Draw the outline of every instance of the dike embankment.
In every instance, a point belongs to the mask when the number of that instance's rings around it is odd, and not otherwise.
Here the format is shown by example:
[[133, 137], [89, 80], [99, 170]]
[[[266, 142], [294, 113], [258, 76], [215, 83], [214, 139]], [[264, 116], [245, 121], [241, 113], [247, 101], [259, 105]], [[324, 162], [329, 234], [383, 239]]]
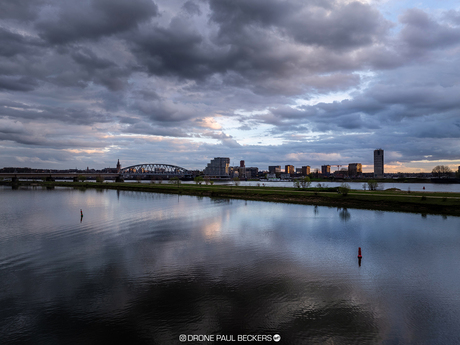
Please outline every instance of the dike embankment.
[[[274, 187], [234, 186], [151, 183], [107, 183], [85, 182], [57, 182], [34, 182], [34, 186], [40, 186], [51, 188], [58, 186], [76, 188], [110, 189], [132, 191], [161, 193], [224, 198], [231, 198], [257, 201], [291, 203], [322, 206], [405, 212], [425, 214], [434, 214], [460, 216], [460, 193], [432, 192], [408, 192], [395, 190], [377, 191], [367, 191], [349, 190], [347, 195], [339, 194], [336, 188], [309, 188], [305, 189]], [[31, 184], [21, 182], [21, 185]]]

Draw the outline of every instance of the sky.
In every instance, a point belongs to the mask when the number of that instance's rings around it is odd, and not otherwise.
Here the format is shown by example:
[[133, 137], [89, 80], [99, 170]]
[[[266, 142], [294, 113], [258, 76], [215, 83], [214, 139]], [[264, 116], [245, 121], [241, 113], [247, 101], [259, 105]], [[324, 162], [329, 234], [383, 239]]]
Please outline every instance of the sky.
[[447, 165], [456, 171], [460, 163], [460, 7], [459, 1], [343, 0], [0, 0], [0, 167], [23, 167], [61, 169], [114, 168], [119, 158], [123, 167], [144, 163], [161, 163], [202, 170], [213, 157], [229, 157], [232, 165], [239, 165], [240, 160], [264, 170], [270, 165], [310, 166], [314, 169], [326, 164], [333, 166], [362, 163], [364, 172], [373, 172], [373, 151], [381, 147], [385, 152], [385, 172], [429, 172], [437, 165]]

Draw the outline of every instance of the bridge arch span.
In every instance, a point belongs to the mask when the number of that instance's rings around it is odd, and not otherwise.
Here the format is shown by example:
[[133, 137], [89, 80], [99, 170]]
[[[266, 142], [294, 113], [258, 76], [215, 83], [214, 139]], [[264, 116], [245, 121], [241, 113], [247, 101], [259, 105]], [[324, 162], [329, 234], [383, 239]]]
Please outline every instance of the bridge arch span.
[[189, 174], [188, 170], [184, 168], [177, 166], [168, 164], [150, 163], [145, 164], [139, 164], [126, 167], [120, 169], [120, 174], [124, 176], [161, 176], [165, 175], [170, 176], [184, 176]]

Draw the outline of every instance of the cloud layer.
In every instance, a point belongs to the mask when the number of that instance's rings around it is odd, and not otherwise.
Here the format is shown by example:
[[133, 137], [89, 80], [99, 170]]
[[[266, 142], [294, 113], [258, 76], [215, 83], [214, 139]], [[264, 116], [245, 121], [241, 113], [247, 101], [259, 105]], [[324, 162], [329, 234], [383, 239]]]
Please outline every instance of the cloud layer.
[[276, 164], [308, 165], [362, 163], [372, 172], [372, 150], [382, 147], [386, 152], [386, 164], [394, 170], [429, 170], [442, 159], [452, 166], [460, 165], [460, 115], [459, 110], [460, 10], [452, 8], [438, 8], [434, 11], [418, 8], [408, 8], [390, 15], [375, 3], [332, 0], [312, 1], [290, 0], [198, 0], [194, 1], [106, 0], [63, 1], [59, 0], [5, 0], [0, 3], [0, 136], [2, 166], [22, 166], [68, 168], [77, 166], [101, 168], [114, 165], [118, 157], [125, 166], [142, 162], [160, 162], [201, 169], [215, 156], [229, 156], [233, 163], [243, 158], [248, 165], [263, 168]]

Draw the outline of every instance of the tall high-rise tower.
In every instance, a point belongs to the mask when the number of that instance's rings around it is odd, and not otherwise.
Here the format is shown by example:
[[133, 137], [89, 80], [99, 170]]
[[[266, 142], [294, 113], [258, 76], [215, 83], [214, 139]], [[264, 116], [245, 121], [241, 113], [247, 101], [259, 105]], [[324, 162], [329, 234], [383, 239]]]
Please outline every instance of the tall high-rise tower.
[[383, 178], [384, 176], [384, 150], [380, 149], [376, 149], [378, 150], [374, 150], [374, 177], [379, 177]]

